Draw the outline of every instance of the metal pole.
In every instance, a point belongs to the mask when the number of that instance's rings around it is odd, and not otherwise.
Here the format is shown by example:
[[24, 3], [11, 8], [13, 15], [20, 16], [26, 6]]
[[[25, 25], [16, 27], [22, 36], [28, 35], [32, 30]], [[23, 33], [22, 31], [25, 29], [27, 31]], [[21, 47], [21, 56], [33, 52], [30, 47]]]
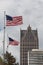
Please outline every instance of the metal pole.
[[3, 43], [3, 59], [5, 60], [4, 56], [5, 52], [5, 10], [4, 12], [4, 32]]
[[[7, 50], [5, 51], [8, 51], [9, 43], [9, 42], [7, 44]], [[7, 40], [8, 42], [9, 40], [8, 41], [9, 37]], [[7, 36], [8, 37], [8, 33]]]

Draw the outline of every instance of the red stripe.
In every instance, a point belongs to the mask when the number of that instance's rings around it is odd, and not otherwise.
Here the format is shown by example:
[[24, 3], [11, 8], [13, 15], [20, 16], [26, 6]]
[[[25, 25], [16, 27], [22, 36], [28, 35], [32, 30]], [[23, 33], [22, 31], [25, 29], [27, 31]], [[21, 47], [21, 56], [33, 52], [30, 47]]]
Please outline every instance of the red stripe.
[[18, 45], [20, 43], [17, 41], [9, 41], [9, 45]]
[[6, 25], [7, 26], [14, 26], [23, 24], [22, 20], [22, 16], [16, 16], [18, 17], [13, 17], [13, 21], [11, 21], [7, 20]]

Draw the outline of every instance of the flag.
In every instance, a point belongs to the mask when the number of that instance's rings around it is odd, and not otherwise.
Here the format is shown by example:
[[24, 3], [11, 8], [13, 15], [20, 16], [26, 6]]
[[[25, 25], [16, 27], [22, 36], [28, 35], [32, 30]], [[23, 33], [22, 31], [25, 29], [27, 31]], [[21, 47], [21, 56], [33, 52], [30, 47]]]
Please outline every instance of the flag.
[[20, 43], [18, 41], [14, 40], [13, 39], [9, 37], [9, 45], [18, 45]]
[[8, 15], [6, 15], [6, 26], [15, 26], [23, 24], [22, 20], [22, 16], [18, 16], [12, 17]]

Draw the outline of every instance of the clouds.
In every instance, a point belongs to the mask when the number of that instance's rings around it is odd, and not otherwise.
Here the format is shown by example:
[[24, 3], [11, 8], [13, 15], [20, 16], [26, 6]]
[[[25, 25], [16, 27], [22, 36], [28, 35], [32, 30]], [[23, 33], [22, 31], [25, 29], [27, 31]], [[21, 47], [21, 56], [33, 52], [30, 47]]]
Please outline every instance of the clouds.
[[[5, 1], [0, 1], [0, 10], [6, 10], [8, 6], [10, 6], [10, 3], [9, 5], [10, 2], [8, 2], [7, 0]], [[7, 6], [6, 7], [6, 5], [7, 5]]]
[[42, 21], [43, 16], [43, 12], [42, 14], [43, 9], [43, 5], [38, 3], [40, 1], [32, 1], [31, 0], [30, 5], [28, 9], [26, 8], [24, 11], [25, 18], [28, 19], [24, 21], [28, 21], [28, 25], [29, 23], [32, 24], [34, 27], [34, 25], [37, 26], [42, 23], [43, 19]]
[[[6, 11], [6, 14], [10, 15], [10, 16], [17, 16], [17, 15], [22, 15], [23, 18], [23, 24], [19, 26], [16, 27], [16, 26], [13, 26], [13, 27], [6, 27], [6, 32], [7, 32], [8, 36], [12, 37], [12, 38], [20, 41], [20, 27], [21, 29], [27, 29], [28, 25], [30, 24], [33, 29], [35, 29], [38, 28], [38, 33], [39, 35], [38, 36], [39, 36], [39, 43], [40, 43], [40, 48], [43, 48], [42, 46], [43, 46], [43, 0], [0, 0], [0, 29], [3, 29], [3, 26], [4, 26], [4, 12], [3, 12], [5, 10]], [[15, 47], [11, 47], [11, 46], [9, 46], [9, 51], [11, 51], [13, 55], [13, 51], [15, 51], [16, 50], [16, 52], [14, 52], [14, 54], [16, 53], [16, 54], [18, 53], [18, 56], [19, 56], [19, 51], [21, 50], [19, 49], [20, 47], [17, 47], [15, 48]], [[17, 57], [17, 59], [21, 60]], [[0, 43], [2, 43], [1, 41]], [[16, 57], [17, 55], [15, 55]], [[2, 41], [1, 39], [0, 40]], [[1, 36], [0, 37], [1, 38]], [[12, 51], [12, 50], [14, 50]], [[7, 43], [7, 42], [6, 42]], [[1, 48], [1, 47], [0, 47]], [[14, 49], [13, 48], [14, 48]], [[17, 50], [18, 49], [18, 50]], [[1, 52], [1, 51], [0, 51]]]
[[[21, 28], [19, 27], [23, 28], [26, 28], [30, 23], [31, 25], [31, 26], [35, 28], [39, 28], [41, 24], [42, 26], [43, 24], [43, 0], [3, 0], [5, 1], [1, 0], [0, 1], [0, 9], [1, 11], [5, 10], [6, 12], [6, 14], [8, 14], [12, 16], [21, 15], [23, 16], [23, 22], [24, 24], [20, 26], [17, 27]], [[4, 19], [4, 15], [3, 12], [0, 12], [1, 13], [0, 16], [0, 28], [3, 28], [3, 24], [2, 23]], [[16, 29], [19, 29], [17, 28], [13, 27]], [[10, 28], [9, 29], [10, 31]], [[40, 31], [39, 30], [39, 32], [40, 32]]]

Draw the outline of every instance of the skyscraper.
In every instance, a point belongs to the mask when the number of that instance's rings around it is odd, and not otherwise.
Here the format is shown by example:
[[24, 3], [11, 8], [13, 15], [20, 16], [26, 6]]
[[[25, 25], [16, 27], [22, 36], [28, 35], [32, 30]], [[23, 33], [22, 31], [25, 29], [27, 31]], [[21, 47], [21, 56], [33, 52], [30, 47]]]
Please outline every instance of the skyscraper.
[[30, 26], [30, 24], [27, 29], [28, 30], [20, 30], [20, 65], [28, 65], [28, 50], [31, 51], [33, 49], [38, 49], [39, 48], [38, 39], [38, 35], [37, 30], [32, 30]]

